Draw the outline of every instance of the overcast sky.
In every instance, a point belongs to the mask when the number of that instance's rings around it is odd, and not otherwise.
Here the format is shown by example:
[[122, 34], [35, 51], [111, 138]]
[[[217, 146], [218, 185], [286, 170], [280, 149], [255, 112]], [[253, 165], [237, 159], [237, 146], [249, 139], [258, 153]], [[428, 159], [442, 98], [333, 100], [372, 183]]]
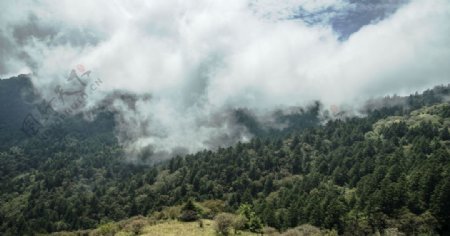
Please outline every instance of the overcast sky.
[[80, 64], [94, 72], [104, 83], [101, 88], [102, 94], [118, 89], [143, 94], [151, 94], [153, 100], [140, 102], [132, 120], [146, 120], [146, 132], [137, 139], [140, 145], [152, 144], [157, 149], [179, 146], [198, 151], [212, 135], [232, 134], [226, 122], [211, 126], [203, 126], [225, 109], [243, 107], [258, 110], [269, 110], [281, 106], [305, 105], [314, 100], [321, 100], [326, 106], [357, 106], [368, 98], [394, 94], [406, 94], [434, 86], [450, 83], [450, 1], [446, 0], [365, 0], [361, 1], [351, 0], [229, 0], [225, 1], [195, 0], [116, 1], [112, 0], [88, 1], [52, 0], [0, 1], [0, 77], [4, 78], [19, 73], [34, 73], [33, 83], [44, 91], [56, 84], [65, 83], [64, 75]]

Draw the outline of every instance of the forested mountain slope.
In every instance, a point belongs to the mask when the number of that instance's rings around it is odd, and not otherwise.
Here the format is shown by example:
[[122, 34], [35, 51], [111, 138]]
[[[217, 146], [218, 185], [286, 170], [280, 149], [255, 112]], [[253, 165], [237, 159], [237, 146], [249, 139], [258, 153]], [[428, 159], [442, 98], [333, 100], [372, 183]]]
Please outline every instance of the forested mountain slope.
[[33, 100], [30, 95], [32, 94], [32, 87], [31, 82], [25, 75], [0, 81], [0, 134], [0, 147], [6, 148], [16, 143], [18, 140], [26, 138], [26, 135], [21, 131], [22, 121], [30, 110], [32, 110], [32, 102]]
[[204, 152], [182, 158], [173, 159], [152, 186], [144, 185], [141, 189], [159, 186], [165, 190], [156, 190], [170, 193], [158, 196], [171, 204], [190, 196], [200, 200], [212, 198], [225, 199], [230, 208], [235, 208], [244, 203], [251, 203], [264, 222], [279, 229], [284, 229], [306, 223], [326, 228], [336, 228], [340, 233], [349, 232], [359, 234], [370, 233], [386, 227], [396, 227], [406, 233], [421, 232], [426, 233], [446, 231], [449, 224], [450, 170], [449, 137], [448, 128], [450, 124], [450, 104], [440, 104], [434, 106], [426, 107], [401, 116], [378, 117], [374, 114], [366, 118], [355, 118], [344, 121], [331, 121], [326, 125], [283, 140], [266, 142], [256, 139], [248, 144], [239, 144], [232, 148], [222, 149], [217, 152]]
[[4, 235], [18, 235], [90, 228], [94, 228], [101, 222], [124, 219], [136, 215], [151, 215], [167, 206], [181, 204], [192, 198], [200, 202], [210, 199], [223, 200], [226, 204], [224, 210], [233, 212], [245, 203], [250, 205], [264, 224], [281, 230], [307, 223], [323, 228], [334, 229], [343, 234], [362, 235], [375, 232], [380, 229], [394, 227], [408, 234], [423, 233], [449, 233], [450, 217], [450, 106], [445, 100], [449, 94], [449, 87], [440, 87], [402, 99], [401, 105], [390, 105], [390, 100], [386, 98], [384, 106], [368, 107], [366, 116], [332, 120], [321, 126], [313, 125], [299, 132], [295, 129], [279, 138], [267, 138], [266, 133], [248, 143], [240, 143], [231, 147], [174, 158], [169, 161], [152, 166], [130, 163], [115, 139], [110, 125], [87, 134], [84, 125], [103, 124], [111, 121], [110, 115], [99, 116], [93, 124], [74, 118], [67, 119], [63, 127], [56, 127], [50, 139], [30, 137], [16, 145], [2, 148], [0, 152], [0, 232]]

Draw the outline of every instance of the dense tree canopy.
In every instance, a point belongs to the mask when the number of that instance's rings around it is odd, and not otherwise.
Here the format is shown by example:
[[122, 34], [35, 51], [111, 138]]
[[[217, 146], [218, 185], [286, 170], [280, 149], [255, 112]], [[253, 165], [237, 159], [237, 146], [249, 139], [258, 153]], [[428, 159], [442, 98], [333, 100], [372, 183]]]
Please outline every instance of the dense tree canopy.
[[[293, 129], [289, 133], [277, 134], [276, 138], [267, 137], [267, 133], [250, 141], [212, 151], [204, 151], [189, 155], [176, 157], [166, 162], [151, 166], [128, 162], [125, 155], [113, 136], [112, 129], [93, 125], [89, 132], [78, 128], [88, 124], [81, 123], [75, 118], [66, 120], [69, 131], [63, 128], [55, 130], [51, 139], [32, 137], [21, 143], [0, 149], [0, 231], [2, 235], [17, 235], [89, 228], [110, 220], [118, 220], [137, 215], [149, 215], [166, 207], [186, 203], [191, 208], [190, 199], [200, 201], [219, 199], [225, 201], [225, 210], [231, 212], [241, 212], [255, 225], [264, 224], [281, 230], [307, 223], [323, 228], [334, 229], [343, 234], [365, 234], [393, 226], [408, 234], [423, 233], [428, 234], [449, 232], [450, 218], [450, 154], [449, 149], [450, 105], [437, 98], [442, 94], [448, 94], [448, 87], [439, 87], [423, 94], [410, 96], [402, 106], [368, 107], [367, 116], [332, 119], [320, 126], [309, 124], [307, 128]], [[97, 119], [106, 119], [98, 123], [104, 124], [111, 117], [106, 114]]]

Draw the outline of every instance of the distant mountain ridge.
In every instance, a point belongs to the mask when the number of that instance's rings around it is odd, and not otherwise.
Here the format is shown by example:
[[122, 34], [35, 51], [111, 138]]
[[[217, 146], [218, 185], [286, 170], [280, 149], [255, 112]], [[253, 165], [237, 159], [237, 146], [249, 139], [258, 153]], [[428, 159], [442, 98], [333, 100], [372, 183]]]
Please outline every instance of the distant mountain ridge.
[[[34, 89], [30, 79], [27, 75], [20, 75], [7, 79], [0, 79], [0, 124], [0, 132], [3, 132], [0, 146], [6, 147], [27, 138], [27, 133], [22, 130], [27, 117], [33, 110], [42, 109], [42, 99]], [[300, 132], [306, 129], [316, 127], [329, 118], [330, 112], [324, 110], [319, 100], [307, 107], [291, 107], [290, 110], [276, 110], [269, 114], [273, 124], [266, 124], [257, 117], [251, 110], [244, 108], [239, 108], [229, 111], [236, 125], [240, 125], [246, 128], [254, 137], [265, 138], [282, 138], [287, 136], [293, 132]], [[409, 96], [391, 96], [383, 98], [369, 100], [360, 111], [367, 114], [374, 111], [381, 110], [386, 114], [393, 115], [419, 108], [423, 106], [446, 102], [450, 101], [450, 85], [441, 85], [425, 91], [421, 94], [413, 94]], [[97, 132], [99, 127], [104, 127], [98, 132], [114, 132], [115, 112], [108, 109], [108, 105], [115, 99], [125, 100], [126, 104], [134, 105], [137, 95], [120, 91], [115, 91], [108, 96], [99, 105], [98, 111], [91, 111], [100, 114], [102, 121], [95, 120], [92, 122], [85, 121], [81, 116], [72, 117], [68, 120], [63, 122], [80, 122], [80, 125], [92, 127], [87, 130], [81, 127], [74, 129], [83, 132], [88, 131], [93, 132]], [[347, 110], [338, 112], [337, 116], [345, 119]], [[73, 127], [70, 125], [63, 125], [65, 130], [69, 131]]]
[[3, 134], [0, 142], [2, 146], [6, 146], [23, 138], [27, 137], [21, 130], [23, 121], [27, 115], [33, 108], [33, 100], [35, 99], [33, 96], [33, 87], [30, 79], [25, 75], [18, 75], [20, 76], [0, 80], [0, 130]]

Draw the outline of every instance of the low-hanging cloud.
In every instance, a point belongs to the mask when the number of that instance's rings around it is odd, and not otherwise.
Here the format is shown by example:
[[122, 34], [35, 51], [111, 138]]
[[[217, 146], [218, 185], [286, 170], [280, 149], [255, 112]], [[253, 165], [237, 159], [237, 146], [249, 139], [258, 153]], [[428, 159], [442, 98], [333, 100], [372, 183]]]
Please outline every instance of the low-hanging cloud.
[[[281, 4], [274, 0], [186, 1], [167, 0], [163, 1], [58, 1], [42, 0], [30, 2], [0, 3], [6, 13], [0, 17], [0, 49], [1, 53], [0, 74], [32, 72], [34, 85], [44, 94], [53, 91], [54, 86], [65, 82], [65, 76], [76, 64], [83, 64], [104, 82], [85, 110], [91, 110], [109, 99], [110, 109], [120, 114], [117, 118], [119, 139], [133, 153], [143, 147], [151, 155], [167, 156], [210, 148], [221, 142], [225, 145], [250, 139], [252, 135], [245, 127], [236, 125], [227, 112], [231, 109], [249, 108], [259, 116], [278, 107], [303, 106], [319, 99], [325, 106], [359, 106], [368, 98], [394, 93], [404, 94], [449, 82], [450, 66], [450, 2], [443, 0], [416, 0], [393, 5], [395, 9], [365, 25], [352, 34], [343, 38], [335, 28], [332, 20], [356, 9], [353, 1], [337, 0], [313, 1], [295, 0], [285, 1]], [[113, 95], [118, 91], [135, 94], [132, 106]]]

